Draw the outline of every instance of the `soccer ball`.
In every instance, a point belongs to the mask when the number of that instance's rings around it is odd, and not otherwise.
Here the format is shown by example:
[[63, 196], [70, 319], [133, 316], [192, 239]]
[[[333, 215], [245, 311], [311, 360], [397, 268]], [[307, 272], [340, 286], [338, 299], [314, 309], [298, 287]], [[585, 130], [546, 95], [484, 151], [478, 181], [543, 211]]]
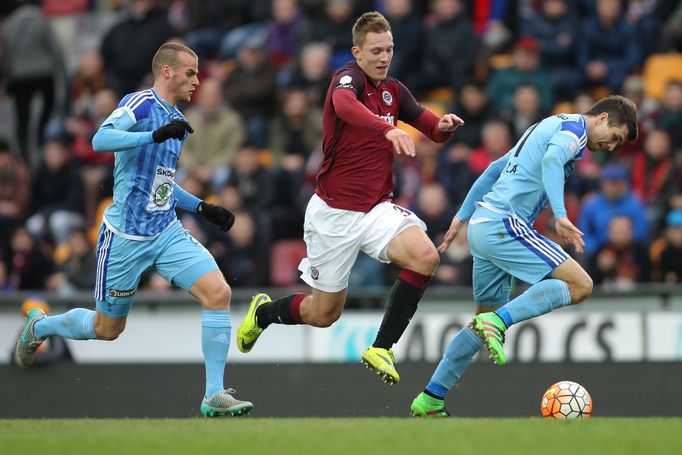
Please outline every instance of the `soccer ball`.
[[590, 395], [584, 387], [577, 383], [570, 381], [559, 381], [548, 388], [544, 393], [541, 400], [541, 413], [543, 417], [552, 419], [572, 419], [587, 418], [591, 416], [593, 403]]

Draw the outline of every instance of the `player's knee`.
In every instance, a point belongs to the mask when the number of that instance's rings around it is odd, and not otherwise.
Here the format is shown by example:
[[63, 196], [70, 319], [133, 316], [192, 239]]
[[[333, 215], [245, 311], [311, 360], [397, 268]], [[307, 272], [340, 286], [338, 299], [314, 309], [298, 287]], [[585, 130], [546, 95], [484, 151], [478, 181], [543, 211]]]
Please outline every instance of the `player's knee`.
[[321, 328], [325, 328], [330, 326], [340, 318], [341, 312], [334, 309], [329, 311], [317, 311], [313, 316], [312, 321], [310, 321], [310, 325]]
[[117, 339], [124, 329], [123, 327], [115, 327], [95, 326], [95, 331], [98, 340], [108, 341], [112, 341]]
[[593, 281], [590, 276], [586, 274], [586, 273], [573, 283], [571, 284], [570, 288], [571, 300], [571, 304], [578, 304], [582, 302], [588, 298], [591, 294], [593, 289]]
[[432, 244], [426, 244], [417, 251], [415, 264], [413, 267], [409, 267], [416, 271], [425, 275], [431, 275], [436, 269], [439, 264], [440, 260], [438, 252]]
[[204, 307], [209, 310], [221, 310], [229, 308], [229, 303], [231, 299], [231, 289], [228, 284], [223, 282], [215, 286], [202, 302]]

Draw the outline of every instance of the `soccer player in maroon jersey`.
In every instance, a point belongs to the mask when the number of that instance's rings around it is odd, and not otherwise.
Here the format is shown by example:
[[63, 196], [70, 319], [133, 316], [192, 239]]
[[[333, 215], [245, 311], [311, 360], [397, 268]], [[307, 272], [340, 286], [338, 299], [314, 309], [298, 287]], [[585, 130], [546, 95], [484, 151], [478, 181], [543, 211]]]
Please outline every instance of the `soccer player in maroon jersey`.
[[294, 294], [273, 301], [265, 294], [257, 294], [252, 300], [247, 314], [238, 331], [237, 344], [241, 352], [249, 352], [264, 329], [270, 324], [307, 324], [318, 327], [328, 327], [340, 317], [345, 303], [349, 274], [360, 250], [382, 262], [399, 264], [402, 269], [391, 291], [386, 312], [375, 341], [363, 354], [362, 362], [377, 373], [384, 382], [397, 383], [400, 379], [395, 367], [395, 356], [391, 348], [400, 338], [417, 308], [418, 303], [439, 261], [438, 252], [425, 233], [425, 224], [410, 211], [391, 202], [394, 188], [392, 167], [395, 153], [415, 157], [415, 146], [410, 134], [395, 127], [398, 119], [410, 124], [435, 142], [446, 142], [463, 121], [452, 113], [439, 117], [419, 104], [404, 85], [388, 75], [393, 52], [393, 40], [389, 23], [379, 12], [362, 14], [353, 27], [353, 53], [355, 60], [342, 67], [333, 75], [324, 106], [323, 121], [323, 141], [324, 161], [317, 177], [317, 186], [305, 212], [304, 233], [308, 256], [299, 265], [303, 280], [313, 288], [312, 295]]

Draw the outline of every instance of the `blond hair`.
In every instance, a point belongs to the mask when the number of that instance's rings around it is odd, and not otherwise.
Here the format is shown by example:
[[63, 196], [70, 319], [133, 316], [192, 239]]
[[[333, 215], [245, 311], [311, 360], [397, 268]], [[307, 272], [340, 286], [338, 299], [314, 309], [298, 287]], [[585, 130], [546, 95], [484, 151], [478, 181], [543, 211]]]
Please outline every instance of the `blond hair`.
[[391, 28], [389, 23], [385, 17], [379, 12], [374, 11], [362, 14], [357, 20], [352, 29], [353, 45], [360, 48], [363, 46], [367, 33], [373, 32], [374, 33], [378, 33], [391, 32]]
[[180, 43], [174, 42], [167, 42], [160, 47], [155, 54], [152, 60], [152, 70], [154, 78], [157, 78], [163, 65], [167, 65], [173, 68], [180, 66], [180, 62], [179, 54], [182, 52], [188, 53], [198, 60], [196, 53], [192, 49]]

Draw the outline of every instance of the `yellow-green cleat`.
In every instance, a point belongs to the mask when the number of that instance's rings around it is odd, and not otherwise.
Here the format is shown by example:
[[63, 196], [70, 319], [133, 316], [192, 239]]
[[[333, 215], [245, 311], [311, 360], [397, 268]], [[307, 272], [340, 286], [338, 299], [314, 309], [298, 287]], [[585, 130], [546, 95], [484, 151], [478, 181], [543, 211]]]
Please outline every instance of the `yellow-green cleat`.
[[395, 359], [395, 355], [392, 349], [387, 350], [387, 349], [370, 346], [366, 350], [362, 356], [362, 363], [368, 368], [376, 372], [380, 379], [384, 382], [392, 385], [397, 383], [400, 381], [400, 377], [395, 368], [396, 361]]
[[413, 401], [411, 405], [411, 415], [415, 417], [428, 418], [440, 418], [449, 417], [450, 415], [444, 405], [444, 401], [430, 396], [423, 392], [421, 392]]
[[489, 350], [490, 356], [496, 364], [503, 365], [507, 362], [503, 346], [505, 339], [505, 332], [507, 328], [505, 324], [499, 316], [493, 312], [486, 312], [478, 315], [473, 319], [472, 324], [473, 329], [484, 342]]
[[259, 307], [268, 303], [272, 300], [267, 294], [259, 293], [252, 298], [248, 311], [244, 319], [240, 325], [237, 332], [237, 346], [240, 351], [246, 353], [250, 352], [258, 338], [265, 329], [261, 328], [257, 322], [256, 312]]

